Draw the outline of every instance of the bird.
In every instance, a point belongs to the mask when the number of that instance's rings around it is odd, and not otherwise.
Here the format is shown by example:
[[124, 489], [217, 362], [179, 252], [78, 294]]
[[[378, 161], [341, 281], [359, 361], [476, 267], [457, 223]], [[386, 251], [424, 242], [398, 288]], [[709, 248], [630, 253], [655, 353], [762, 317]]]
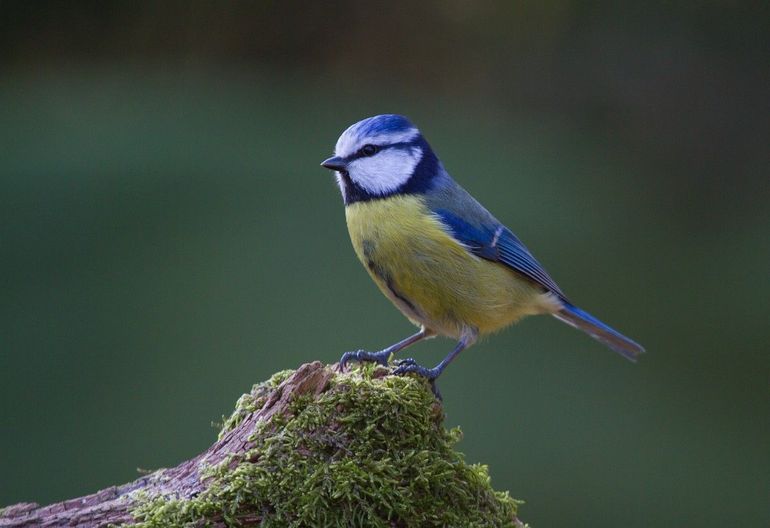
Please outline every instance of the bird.
[[513, 232], [498, 220], [451, 177], [423, 135], [408, 118], [395, 114], [381, 114], [358, 121], [343, 131], [336, 143], [333, 156], [323, 161], [321, 166], [334, 172], [344, 202], [347, 227], [355, 253], [381, 291], [420, 331], [379, 351], [359, 350], [343, 353], [338, 368], [344, 370], [349, 362], [373, 362], [387, 366], [393, 355], [420, 341], [438, 336], [454, 339], [457, 343], [441, 362], [427, 369], [412, 358], [396, 360], [395, 375], [414, 373], [428, 379], [437, 397], [441, 397], [435, 382], [449, 364], [462, 352], [482, 337], [500, 330], [530, 315], [548, 314], [580, 330], [633, 362], [645, 351], [643, 347], [574, 304]]

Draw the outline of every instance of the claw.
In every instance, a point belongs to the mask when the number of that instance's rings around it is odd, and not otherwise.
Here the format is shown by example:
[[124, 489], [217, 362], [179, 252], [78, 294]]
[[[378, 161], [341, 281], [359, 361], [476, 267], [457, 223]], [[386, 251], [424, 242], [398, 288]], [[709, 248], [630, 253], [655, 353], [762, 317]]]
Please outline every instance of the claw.
[[347, 365], [350, 361], [363, 362], [374, 362], [381, 365], [386, 366], [390, 355], [389, 351], [385, 350], [377, 352], [369, 352], [361, 349], [356, 351], [345, 352], [340, 359], [338, 369], [339, 372], [344, 372]]
[[407, 358], [396, 360], [394, 363], [398, 366], [396, 367], [400, 368], [403, 366], [418, 365], [415, 359], [410, 357], [411, 358]]
[[394, 375], [403, 375], [413, 373], [425, 378], [430, 383], [432, 391], [438, 400], [442, 401], [443, 399], [436, 385], [436, 380], [442, 371], [436, 368], [429, 369], [420, 365], [412, 358], [407, 358], [402, 360], [398, 361], [398, 366], [393, 372]]
[[355, 358], [358, 353], [362, 352], [362, 350], [345, 352], [341, 357], [338, 363], [338, 372], [344, 372], [346, 368], [348, 362]]
[[429, 380], [433, 380], [438, 377], [438, 372], [434, 369], [429, 369], [418, 364], [414, 359], [409, 358], [401, 361], [393, 373], [396, 375], [401, 375], [411, 373], [417, 374]]

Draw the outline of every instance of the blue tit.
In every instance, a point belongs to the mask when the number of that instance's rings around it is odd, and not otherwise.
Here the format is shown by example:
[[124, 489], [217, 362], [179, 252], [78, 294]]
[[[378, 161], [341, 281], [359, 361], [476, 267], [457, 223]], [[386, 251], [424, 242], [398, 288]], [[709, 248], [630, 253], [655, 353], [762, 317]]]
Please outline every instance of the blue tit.
[[392, 355], [419, 341], [439, 335], [456, 339], [457, 345], [435, 368], [426, 368], [409, 359], [399, 361], [395, 374], [415, 373], [424, 376], [433, 384], [449, 363], [481, 336], [497, 331], [529, 315], [547, 314], [582, 331], [633, 362], [644, 350], [642, 346], [621, 334], [572, 303], [523, 243], [465, 190], [451, 178], [419, 130], [404, 116], [388, 114], [367, 118], [348, 127], [338, 139], [333, 156], [320, 164], [334, 172], [344, 201], [347, 226], [355, 253], [379, 288], [411, 322], [420, 327], [419, 332], [381, 351], [371, 352], [362, 350], [345, 353], [340, 360], [341, 369], [350, 361], [373, 361], [385, 365]]

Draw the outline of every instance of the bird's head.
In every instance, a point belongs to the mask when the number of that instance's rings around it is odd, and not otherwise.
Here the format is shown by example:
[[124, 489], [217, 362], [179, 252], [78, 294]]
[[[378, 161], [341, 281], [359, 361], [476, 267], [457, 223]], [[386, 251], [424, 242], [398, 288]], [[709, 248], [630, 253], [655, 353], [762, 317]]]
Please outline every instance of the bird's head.
[[418, 129], [405, 117], [393, 114], [383, 114], [362, 120], [352, 125], [342, 133], [336, 144], [334, 156], [321, 163], [323, 167], [336, 171], [339, 186], [346, 204], [386, 197], [396, 194], [422, 192], [432, 186], [432, 181], [438, 174], [438, 160]]

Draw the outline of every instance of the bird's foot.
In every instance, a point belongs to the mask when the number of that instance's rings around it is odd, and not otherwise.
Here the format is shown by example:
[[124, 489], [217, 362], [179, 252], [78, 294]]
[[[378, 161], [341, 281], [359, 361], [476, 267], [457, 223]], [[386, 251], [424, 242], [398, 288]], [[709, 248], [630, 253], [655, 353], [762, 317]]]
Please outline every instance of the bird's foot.
[[389, 358], [392, 353], [388, 350], [384, 350], [376, 352], [371, 352], [363, 350], [356, 350], [358, 351], [345, 352], [339, 360], [338, 371], [340, 372], [344, 372], [348, 363], [351, 361], [360, 362], [374, 362], [383, 366], [387, 366]]
[[395, 375], [403, 375], [413, 373], [425, 378], [430, 383], [432, 391], [438, 400], [443, 400], [443, 399], [436, 385], [436, 380], [442, 371], [437, 368], [427, 368], [418, 364], [413, 358], [406, 358], [396, 361], [397, 366], [393, 373]]

